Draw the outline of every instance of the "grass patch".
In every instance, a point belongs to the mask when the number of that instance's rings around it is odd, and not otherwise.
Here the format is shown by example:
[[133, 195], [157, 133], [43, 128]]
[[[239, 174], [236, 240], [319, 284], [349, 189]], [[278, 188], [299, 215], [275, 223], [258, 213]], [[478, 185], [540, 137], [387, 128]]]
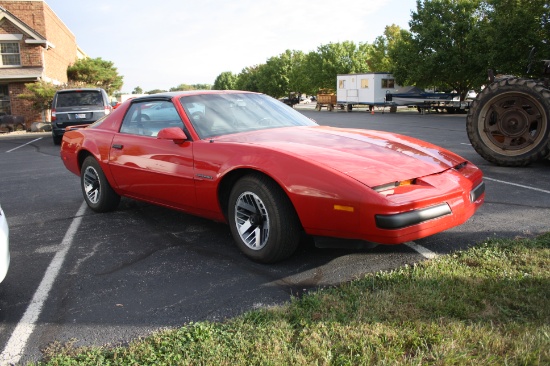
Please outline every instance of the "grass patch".
[[189, 324], [179, 329], [159, 332], [147, 338], [138, 340], [125, 347], [77, 348], [69, 344], [53, 344], [44, 352], [45, 358], [39, 365], [321, 365], [550, 365], [550, 232], [535, 239], [493, 240], [470, 249], [411, 266], [368, 275], [362, 279], [292, 299], [289, 304], [275, 308], [252, 311], [224, 323], [201, 322]]

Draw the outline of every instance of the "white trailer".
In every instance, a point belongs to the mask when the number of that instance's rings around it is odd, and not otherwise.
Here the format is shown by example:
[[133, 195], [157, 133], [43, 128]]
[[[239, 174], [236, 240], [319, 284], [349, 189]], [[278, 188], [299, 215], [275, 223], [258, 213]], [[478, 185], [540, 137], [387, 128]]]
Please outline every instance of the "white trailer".
[[353, 106], [368, 106], [370, 111], [376, 106], [384, 106], [392, 104], [386, 102], [386, 93], [393, 93], [400, 88], [395, 82], [393, 75], [386, 72], [372, 72], [374, 73], [354, 74], [337, 74], [337, 104], [348, 111], [352, 110]]

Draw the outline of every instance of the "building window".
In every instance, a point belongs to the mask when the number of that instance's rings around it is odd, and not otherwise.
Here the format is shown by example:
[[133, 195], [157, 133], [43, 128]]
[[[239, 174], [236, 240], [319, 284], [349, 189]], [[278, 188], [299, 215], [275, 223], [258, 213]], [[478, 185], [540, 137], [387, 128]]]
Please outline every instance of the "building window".
[[366, 88], [370, 87], [367, 85], [369, 84], [368, 81], [370, 80], [366, 79], [361, 79], [361, 88]]
[[382, 88], [387, 89], [391, 89], [395, 87], [395, 84], [394, 79], [381, 79], [382, 83]]
[[2, 42], [1, 44], [0, 42], [1, 63], [2, 66], [21, 66], [21, 61], [20, 54], [19, 43], [14, 43]]
[[11, 106], [10, 102], [8, 85], [0, 85], [0, 117], [6, 115], [11, 115]]

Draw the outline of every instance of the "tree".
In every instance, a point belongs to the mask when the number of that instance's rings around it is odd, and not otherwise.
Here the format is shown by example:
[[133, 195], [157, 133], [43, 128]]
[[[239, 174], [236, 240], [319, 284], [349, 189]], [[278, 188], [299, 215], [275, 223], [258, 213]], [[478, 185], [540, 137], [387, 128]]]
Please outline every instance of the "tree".
[[42, 80], [34, 83], [29, 83], [25, 84], [26, 91], [23, 93], [18, 95], [18, 98], [24, 99], [32, 102], [32, 109], [42, 113], [44, 121], [49, 120], [46, 116], [45, 112], [51, 108], [52, 103], [55, 93], [62, 87]]
[[394, 66], [389, 55], [389, 51], [401, 37], [401, 28], [393, 23], [391, 26], [386, 26], [383, 35], [376, 38], [369, 53], [367, 55], [367, 64], [371, 72], [391, 72]]
[[210, 90], [212, 89], [212, 85], [208, 84], [194, 84], [192, 85], [195, 89], [196, 90]]
[[145, 92], [145, 94], [149, 94], [149, 95], [153, 94], [162, 93], [166, 92], [166, 90], [158, 89], [155, 89]]
[[[531, 48], [535, 47], [537, 52], [537, 59], [550, 59], [550, 3], [546, 0], [488, 0], [481, 3], [479, 12], [481, 33], [486, 42], [484, 46], [484, 53], [488, 59], [487, 66], [499, 73], [521, 75], [526, 73], [528, 58]], [[540, 70], [535, 70], [536, 76], [540, 75]]]
[[143, 94], [143, 89], [139, 86], [137, 86], [137, 88], [136, 86], [132, 92], [132, 94]]
[[233, 72], [227, 71], [222, 73], [216, 77], [213, 87], [214, 90], [234, 90], [237, 79], [237, 76], [232, 73]]
[[463, 99], [468, 90], [481, 85], [486, 77], [486, 63], [483, 59], [483, 52], [480, 48], [480, 34], [478, 24], [479, 0], [441, 0], [425, 1], [417, 0], [417, 11], [412, 13], [412, 18], [409, 23], [410, 33], [401, 32], [401, 36], [390, 50], [389, 54], [394, 64], [394, 73], [397, 83], [402, 85], [406, 82], [422, 87], [433, 87], [445, 91], [457, 90]]
[[96, 87], [100, 87], [106, 90], [109, 95], [113, 94], [116, 91], [120, 90], [123, 84], [123, 77], [118, 74], [117, 69], [112, 62], [104, 60], [100, 58], [86, 58], [78, 60], [72, 65], [67, 68], [67, 75], [70, 82], [74, 82]]
[[336, 80], [337, 74], [362, 73], [369, 71], [367, 60], [367, 55], [371, 46], [365, 43], [358, 46], [353, 42], [349, 41], [339, 43], [331, 43], [319, 46], [316, 51], [309, 52], [305, 61], [309, 83], [308, 90], [316, 91], [321, 88], [327, 88], [334, 89], [336, 85]]
[[259, 65], [254, 65], [256, 66], [248, 67], [244, 68], [237, 76], [235, 86], [237, 90], [242, 90], [246, 91], [259, 92], [258, 81], [257, 77], [259, 70]]
[[195, 87], [191, 85], [185, 84], [179, 84], [178, 86], [170, 88], [169, 91], [180, 91], [195, 90]]
[[391, 71], [397, 84], [405, 86], [410, 85], [420, 84], [423, 77], [421, 68], [417, 67], [418, 63], [418, 55], [419, 51], [412, 34], [409, 31], [401, 29], [399, 37], [393, 46], [388, 49], [388, 55], [391, 61], [392, 68]]
[[269, 58], [266, 63], [260, 67], [258, 75], [258, 84], [260, 92], [270, 95], [277, 98], [286, 95], [291, 91], [289, 88], [289, 71], [291, 67], [291, 59], [289, 55], [291, 51], [287, 51], [289, 54], [283, 54]]
[[288, 59], [288, 64], [289, 66], [287, 71], [288, 75], [288, 90], [286, 94], [292, 92], [296, 92], [304, 94], [311, 94], [316, 93], [310, 87], [309, 78], [306, 61], [307, 57], [303, 52], [294, 50], [292, 51], [287, 50], [281, 57]]
[[550, 21], [549, 14], [550, 6], [546, 0], [417, 0], [417, 9], [409, 23], [410, 32], [402, 31], [399, 39], [388, 51], [393, 67], [392, 71], [398, 83], [402, 85], [412, 84], [423, 87], [437, 87], [441, 90], [457, 90], [463, 98], [469, 89], [479, 89], [486, 81], [488, 67], [501, 73], [524, 75], [528, 61], [527, 57], [531, 48], [537, 47], [539, 58], [550, 58]]

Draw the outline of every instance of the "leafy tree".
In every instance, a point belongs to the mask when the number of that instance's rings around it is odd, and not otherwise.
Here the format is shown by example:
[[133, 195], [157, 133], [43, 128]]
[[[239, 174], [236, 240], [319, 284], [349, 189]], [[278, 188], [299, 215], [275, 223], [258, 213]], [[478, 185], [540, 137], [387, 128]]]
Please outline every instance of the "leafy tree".
[[308, 90], [317, 90], [321, 88], [329, 88], [334, 89], [336, 85], [336, 78], [338, 74], [361, 73], [368, 72], [367, 55], [370, 48], [369, 44], [360, 44], [358, 47], [354, 42], [348, 41], [340, 43], [331, 43], [319, 46], [316, 51], [309, 52], [305, 61], [306, 65], [309, 84]]
[[182, 91], [195, 90], [195, 89], [192, 85], [184, 84], [179, 84], [178, 86], [170, 88], [169, 91]]
[[287, 50], [278, 56], [270, 57], [265, 64], [259, 67], [257, 75], [257, 84], [260, 92], [265, 93], [277, 98], [287, 95], [292, 92], [301, 92], [300, 88], [303, 87], [298, 79], [300, 74], [301, 63], [303, 59], [303, 52]]
[[153, 94], [162, 93], [166, 92], [166, 90], [156, 89], [151, 90], [144, 93], [146, 94], [150, 94], [149, 95]]
[[392, 71], [398, 83], [404, 85], [410, 84], [426, 87], [431, 86], [438, 87], [442, 90], [457, 90], [463, 98], [468, 89], [479, 89], [486, 81], [488, 67], [500, 73], [524, 75], [528, 61], [527, 57], [531, 48], [535, 46], [538, 50], [538, 59], [550, 58], [550, 20], [549, 16], [550, 6], [547, 0], [417, 0], [417, 9], [409, 23], [410, 32], [402, 31], [400, 37], [394, 45], [389, 48], [388, 54], [393, 65]]
[[393, 46], [388, 49], [388, 56], [391, 61], [392, 68], [391, 71], [395, 79], [396, 83], [403, 86], [421, 84], [418, 80], [422, 80], [423, 76], [422, 74], [423, 70], [417, 68], [418, 62], [418, 55], [419, 51], [412, 34], [409, 31], [401, 29], [399, 37]]
[[238, 76], [236, 86], [239, 89], [258, 91], [276, 97], [285, 96], [292, 92], [301, 93], [307, 88], [307, 76], [305, 72], [306, 65], [305, 60], [306, 57], [303, 52], [299, 51], [286, 50], [285, 52], [277, 56], [272, 57], [267, 60], [265, 64], [258, 65], [253, 68], [246, 68]]
[[191, 85], [182, 83], [175, 87], [170, 88], [169, 91], [179, 91], [198, 90], [210, 90], [212, 85], [208, 84], [193, 84]]
[[288, 79], [288, 61], [279, 56], [275, 56], [268, 59], [264, 65], [260, 68], [259, 77], [259, 81], [260, 91], [274, 97], [281, 97], [288, 93], [289, 80]]
[[417, 11], [412, 13], [412, 18], [409, 23], [410, 33], [401, 32], [401, 37], [390, 49], [389, 54], [394, 64], [394, 73], [397, 83], [404, 85], [410, 83], [423, 87], [434, 87], [444, 91], [456, 90], [464, 97], [468, 90], [480, 85], [486, 77], [486, 64], [483, 60], [478, 23], [478, 0], [441, 0], [425, 1], [417, 0]]
[[23, 93], [17, 96], [22, 99], [31, 101], [33, 110], [41, 112], [45, 110], [50, 109], [55, 94], [57, 90], [61, 89], [61, 86], [53, 84], [42, 80], [34, 83], [29, 83], [25, 84], [26, 91]]
[[[536, 47], [538, 59], [550, 59], [550, 3], [546, 0], [488, 0], [481, 3], [479, 12], [481, 33], [486, 42], [484, 46], [484, 54], [488, 56], [487, 66], [500, 73], [520, 75], [524, 75], [526, 71], [528, 62], [528, 56], [532, 47]], [[541, 70], [534, 70], [538, 77]]]
[[244, 68], [237, 76], [235, 86], [237, 90], [242, 90], [255, 92], [259, 92], [258, 79], [258, 73], [260, 68], [259, 64], [254, 66]]
[[67, 70], [67, 75], [70, 82], [80, 83], [105, 89], [109, 95], [110, 95], [121, 88], [123, 84], [123, 77], [118, 74], [117, 69], [111, 61], [107, 61], [100, 58], [85, 58], [76, 61], [73, 65], [69, 66]]
[[237, 76], [232, 73], [233, 72], [227, 71], [222, 73], [216, 77], [213, 87], [214, 90], [234, 90], [237, 79]]
[[192, 85], [195, 89], [196, 90], [210, 90], [212, 89], [212, 85], [208, 84], [194, 84]]
[[283, 58], [287, 58], [289, 63], [288, 76], [289, 83], [288, 86], [287, 94], [291, 92], [297, 92], [303, 94], [312, 94], [315, 92], [310, 87], [309, 77], [306, 63], [307, 55], [300, 51], [295, 50], [291, 51], [287, 51], [280, 56]]
[[263, 64], [245, 68], [237, 76], [235, 89], [263, 92], [275, 97], [285, 96], [292, 92], [311, 94], [315, 94], [319, 88], [334, 88], [336, 81], [336, 75], [339, 73], [368, 72], [367, 57], [372, 48], [368, 43], [356, 45], [352, 42], [339, 43], [320, 46], [317, 51], [311, 52], [306, 55], [302, 51], [288, 50], [281, 54], [270, 58]]
[[30, 101], [32, 109], [43, 114], [43, 120], [49, 120], [46, 116], [46, 111], [50, 110], [53, 100], [54, 96], [57, 90], [61, 89], [61, 86], [53, 84], [42, 80], [34, 83], [29, 83], [25, 84], [26, 91], [23, 93], [18, 95], [18, 98]]
[[393, 69], [393, 64], [389, 55], [389, 51], [401, 37], [401, 28], [393, 23], [391, 26], [386, 26], [383, 35], [377, 37], [373, 44], [371, 49], [367, 56], [367, 63], [370, 71], [375, 72], [391, 72]]
[[137, 86], [137, 88], [136, 86], [132, 92], [132, 94], [143, 94], [143, 89], [139, 86]]

